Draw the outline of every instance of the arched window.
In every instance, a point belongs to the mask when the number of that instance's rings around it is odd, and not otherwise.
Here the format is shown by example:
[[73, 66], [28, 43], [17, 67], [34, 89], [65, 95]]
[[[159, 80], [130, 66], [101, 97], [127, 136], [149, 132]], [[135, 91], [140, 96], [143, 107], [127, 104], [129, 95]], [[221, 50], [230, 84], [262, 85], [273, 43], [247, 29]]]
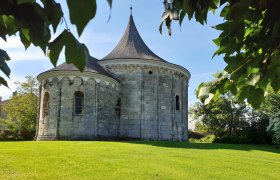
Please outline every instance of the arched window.
[[48, 116], [49, 112], [49, 104], [50, 96], [48, 92], [45, 92], [43, 99], [43, 117], [44, 117]]
[[77, 115], [78, 115], [82, 114], [83, 110], [83, 106], [84, 96], [82, 92], [78, 91], [76, 93], [75, 91], [74, 98], [74, 114]]
[[176, 95], [176, 110], [180, 110], [180, 99], [179, 95]]

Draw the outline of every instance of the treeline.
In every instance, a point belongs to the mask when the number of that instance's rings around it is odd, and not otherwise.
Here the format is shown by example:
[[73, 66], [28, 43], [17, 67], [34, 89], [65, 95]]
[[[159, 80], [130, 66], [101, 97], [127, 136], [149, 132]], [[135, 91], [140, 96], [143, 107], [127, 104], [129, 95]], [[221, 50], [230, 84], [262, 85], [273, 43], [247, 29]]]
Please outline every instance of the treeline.
[[273, 143], [276, 144], [280, 144], [280, 93], [275, 93], [271, 88], [268, 92], [265, 98], [265, 101], [260, 108], [256, 110], [251, 108], [246, 101], [242, 102], [238, 102], [232, 94], [220, 95], [216, 102], [211, 102], [205, 105], [201, 102], [195, 103], [190, 109], [190, 116], [195, 122], [194, 132], [190, 131], [189, 136], [192, 141], [194, 141], [224, 143], [246, 143], [269, 144]]
[[38, 89], [39, 85], [36, 79], [31, 76], [27, 76], [25, 82], [16, 82], [17, 90], [10, 99], [0, 104], [0, 140], [31, 140], [34, 138], [36, 129], [37, 105], [38, 97]]

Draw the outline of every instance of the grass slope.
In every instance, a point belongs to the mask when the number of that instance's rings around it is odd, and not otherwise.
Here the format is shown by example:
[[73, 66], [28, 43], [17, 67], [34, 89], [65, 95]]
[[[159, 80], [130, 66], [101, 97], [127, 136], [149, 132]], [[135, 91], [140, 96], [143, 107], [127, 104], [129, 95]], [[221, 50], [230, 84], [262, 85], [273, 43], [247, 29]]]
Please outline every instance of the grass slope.
[[280, 150], [273, 146], [255, 145], [204, 144], [200, 143], [164, 142], [147, 142], [143, 141], [121, 142], [89, 142], [54, 141], [50, 142], [0, 142], [0, 179], [105, 179], [209, 179], [280, 179]]

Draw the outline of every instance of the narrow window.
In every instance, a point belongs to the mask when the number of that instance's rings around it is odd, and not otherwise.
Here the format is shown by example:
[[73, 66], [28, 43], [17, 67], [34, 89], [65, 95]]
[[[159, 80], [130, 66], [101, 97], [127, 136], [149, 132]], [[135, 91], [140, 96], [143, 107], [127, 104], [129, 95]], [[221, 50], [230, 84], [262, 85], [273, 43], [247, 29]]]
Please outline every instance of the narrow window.
[[49, 112], [49, 102], [50, 96], [48, 92], [45, 92], [43, 100], [43, 117], [44, 117], [48, 116]]
[[83, 110], [83, 106], [84, 96], [82, 92], [78, 91], [79, 92], [75, 92], [74, 103], [74, 109], [75, 115], [79, 115], [82, 114]]
[[179, 95], [176, 95], [176, 110], [180, 110], [180, 99]]

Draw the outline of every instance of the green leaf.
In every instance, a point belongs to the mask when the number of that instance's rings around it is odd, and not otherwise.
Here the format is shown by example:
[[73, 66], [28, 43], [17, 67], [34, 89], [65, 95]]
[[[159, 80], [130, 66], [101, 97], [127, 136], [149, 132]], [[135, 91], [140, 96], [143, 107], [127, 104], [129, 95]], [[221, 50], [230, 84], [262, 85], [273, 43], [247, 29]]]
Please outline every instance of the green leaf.
[[60, 4], [55, 2], [56, 1], [50, 0], [40, 0], [43, 2], [44, 6], [44, 10], [47, 16], [49, 21], [51, 22], [53, 29], [54, 32], [56, 32], [57, 27], [60, 22], [62, 17], [63, 17], [63, 12]]
[[69, 63], [67, 64], [72, 63], [82, 72], [87, 63], [90, 59], [90, 57], [89, 52], [87, 48], [84, 44], [80, 44], [76, 38], [69, 32], [68, 32], [66, 36], [66, 46], [65, 50], [66, 62]]
[[71, 33], [66, 30], [64, 30], [55, 40], [49, 43], [48, 57], [50, 58], [53, 65], [56, 66], [59, 56], [59, 55], [65, 45], [65, 53], [66, 61], [68, 64], [72, 63], [81, 71], [83, 71], [87, 63], [90, 59], [90, 56], [87, 47], [83, 44], [79, 43], [79, 41], [74, 37], [72, 33]]
[[237, 89], [235, 83], [232, 83], [234, 82], [228, 79], [226, 79], [226, 80], [223, 87], [221, 87], [222, 90], [224, 94], [229, 91], [233, 94], [235, 95], [237, 93]]
[[16, 21], [16, 20], [13, 16], [9, 16], [3, 15], [2, 17], [1, 15], [0, 21], [3, 26], [4, 30], [5, 28], [5, 33], [9, 35], [9, 36], [13, 35], [18, 31], [18, 27]]
[[242, 103], [248, 96], [251, 90], [252, 88], [253, 90], [253, 86], [247, 85], [249, 86], [245, 86], [240, 89], [239, 90], [236, 96], [237, 96], [239, 104], [240, 103]]
[[48, 48], [48, 56], [50, 59], [53, 65], [56, 66], [57, 64], [58, 59], [61, 52], [66, 42], [66, 34], [69, 32], [66, 30], [64, 30], [55, 40], [49, 43]]
[[181, 11], [179, 21], [180, 26], [181, 26], [183, 21], [186, 14], [186, 12], [185, 11]]
[[232, 56], [224, 57], [224, 61], [228, 64], [227, 65], [224, 70], [230, 73], [231, 73], [237, 69], [243, 66], [246, 61], [244, 61], [243, 57], [239, 55], [235, 55], [237, 56]]
[[5, 41], [6, 41], [6, 37], [7, 33], [4, 21], [2, 16], [0, 16], [0, 37]]
[[169, 36], [171, 36], [172, 32], [171, 31], [171, 24], [172, 20], [171, 22], [170, 18], [166, 18], [165, 20], [166, 28], [167, 26]]
[[221, 17], [226, 17], [228, 13], [229, 9], [229, 6], [225, 6], [222, 10], [220, 14]]
[[209, 94], [210, 88], [209, 86], [205, 85], [202, 83], [199, 85], [198, 92], [197, 98], [198, 96], [198, 98], [206, 95]]
[[0, 85], [3, 85], [9, 88], [6, 80], [0, 76]]
[[110, 7], [110, 14], [108, 20], [109, 21], [111, 17], [112, 3], [114, 2], [111, 0], [107, 0], [108, 3]]
[[245, 38], [253, 32], [254, 32], [255, 29], [248, 28], [247, 27], [245, 31], [244, 38]]
[[1, 49], [0, 50], [0, 69], [8, 78], [10, 74], [10, 70], [6, 62], [6, 61], [10, 60], [10, 58], [6, 52], [7, 51], [5, 51]]
[[216, 101], [219, 99], [220, 95], [219, 91], [216, 91], [215, 95], [213, 96], [213, 100]]
[[46, 22], [47, 19], [45, 13], [43, 9], [39, 4], [35, 3], [29, 4], [30, 3], [26, 3], [17, 6], [17, 10], [15, 12], [15, 17], [23, 29], [24, 28], [29, 29], [30, 40], [35, 46], [39, 46], [43, 51], [45, 54], [46, 48], [51, 36], [48, 22]]
[[279, 38], [280, 36], [280, 22], [276, 22], [274, 25], [272, 33], [272, 37], [275, 38]]
[[279, 82], [280, 76], [280, 55], [276, 55], [272, 57], [271, 62], [268, 67], [268, 76], [270, 80], [270, 83], [275, 93], [277, 93], [280, 89], [280, 80]]
[[31, 3], [35, 2], [35, 0], [17, 0], [17, 4]]
[[95, 17], [97, 7], [96, 4], [96, 0], [67, 0], [68, 8], [69, 10], [71, 23], [75, 24], [76, 25], [79, 36], [81, 35], [85, 27], [91, 19]]
[[220, 46], [220, 43], [222, 39], [221, 37], [211, 40], [218, 46]]
[[205, 105], [209, 104], [214, 97], [214, 94], [210, 93], [209, 95], [208, 93], [208, 97], [204, 100], [204, 105]]
[[162, 34], [162, 27], [164, 22], [162, 22], [159, 27], [160, 34]]
[[25, 47], [26, 50], [31, 44], [29, 32], [29, 29], [23, 28], [22, 28], [19, 33], [21, 41]]
[[255, 86], [255, 85], [260, 79], [261, 75], [259, 74], [253, 74], [248, 78], [247, 83], [249, 85]]
[[269, 75], [269, 76], [271, 80], [271, 84], [270, 82], [272, 89], [273, 87], [274, 92], [277, 93], [280, 89], [280, 80], [279, 82], [280, 76], [280, 68], [279, 66], [277, 67], [271, 68], [270, 71], [271, 71]]
[[263, 101], [264, 99], [264, 93], [263, 89], [259, 88], [255, 89], [253, 89], [249, 92], [247, 100], [248, 100], [248, 103], [250, 103], [254, 109], [258, 109]]
[[112, 8], [112, 4], [113, 0], [107, 0], [108, 3], [110, 7], [111, 10]]

